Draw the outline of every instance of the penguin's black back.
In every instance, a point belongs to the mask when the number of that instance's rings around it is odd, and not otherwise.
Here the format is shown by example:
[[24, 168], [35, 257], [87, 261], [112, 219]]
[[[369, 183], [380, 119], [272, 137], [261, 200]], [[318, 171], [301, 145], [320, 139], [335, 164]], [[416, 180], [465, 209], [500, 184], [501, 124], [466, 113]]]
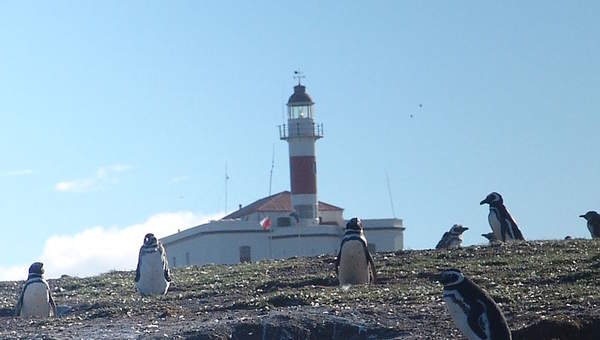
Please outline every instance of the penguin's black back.
[[512, 231], [514, 235], [516, 240], [524, 240], [524, 238], [516, 222], [508, 211], [504, 204], [502, 203], [498, 203], [500, 204], [495, 204], [494, 207], [497, 208], [500, 213], [501, 216], [499, 216], [501, 219], [500, 223], [501, 223], [503, 227], [509, 228], [510, 226], [506, 225], [505, 227], [506, 221], [503, 219], [508, 219], [512, 225], [513, 226]]
[[[489, 294], [478, 286], [468, 278], [465, 276], [463, 281], [455, 285], [445, 286], [443, 290], [454, 290], [458, 291], [468, 305], [473, 306], [479, 306], [478, 300], [485, 305], [490, 326], [491, 340], [512, 340], [511, 333], [506, 320], [502, 312]], [[469, 325], [473, 328], [479, 327], [478, 325], [471, 322], [472, 318], [469, 318]]]
[[591, 229], [592, 238], [600, 238], [600, 214], [596, 213], [591, 218], [588, 222], [588, 225], [590, 225], [592, 230]]

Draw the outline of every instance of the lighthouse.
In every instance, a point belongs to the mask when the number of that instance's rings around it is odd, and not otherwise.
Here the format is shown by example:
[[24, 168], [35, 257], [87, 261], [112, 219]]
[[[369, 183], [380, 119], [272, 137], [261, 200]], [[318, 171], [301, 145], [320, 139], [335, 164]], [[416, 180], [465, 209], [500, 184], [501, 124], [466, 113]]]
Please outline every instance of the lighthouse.
[[317, 170], [315, 152], [315, 145], [317, 140], [323, 137], [323, 125], [314, 124], [314, 103], [306, 91], [306, 87], [300, 83], [302, 76], [297, 75], [298, 83], [294, 88], [294, 92], [289, 98], [287, 104], [287, 112], [288, 116], [287, 123], [279, 126], [280, 139], [288, 142], [289, 152], [291, 195], [291, 205], [292, 213], [301, 221], [303, 225], [318, 224], [319, 218], [317, 191]]
[[[231, 264], [264, 259], [284, 259], [293, 256], [315, 256], [323, 254], [336, 254], [344, 234], [345, 219], [343, 215], [344, 208], [317, 200], [317, 172], [315, 146], [317, 140], [323, 137], [323, 125], [314, 123], [314, 103], [301, 81], [303, 77], [299, 72], [294, 72], [298, 82], [287, 102], [287, 122], [279, 126], [279, 138], [289, 143], [290, 189], [252, 201], [218, 220], [185, 229], [161, 239], [169, 258], [169, 266], [176, 267], [211, 263], [222, 264]], [[370, 252], [381, 251], [393, 252], [403, 249], [403, 232], [402, 219], [390, 218], [362, 219], [364, 233], [369, 241], [368, 247]], [[367, 215], [367, 210], [360, 213]]]

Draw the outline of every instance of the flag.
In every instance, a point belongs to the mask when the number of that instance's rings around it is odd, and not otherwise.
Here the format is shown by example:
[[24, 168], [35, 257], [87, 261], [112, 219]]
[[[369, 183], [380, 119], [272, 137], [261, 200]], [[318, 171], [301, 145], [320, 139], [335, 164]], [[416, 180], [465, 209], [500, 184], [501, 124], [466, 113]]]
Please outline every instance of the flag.
[[260, 221], [260, 224], [263, 228], [265, 230], [269, 229], [271, 225], [271, 221], [269, 217], [268, 216], [264, 218]]

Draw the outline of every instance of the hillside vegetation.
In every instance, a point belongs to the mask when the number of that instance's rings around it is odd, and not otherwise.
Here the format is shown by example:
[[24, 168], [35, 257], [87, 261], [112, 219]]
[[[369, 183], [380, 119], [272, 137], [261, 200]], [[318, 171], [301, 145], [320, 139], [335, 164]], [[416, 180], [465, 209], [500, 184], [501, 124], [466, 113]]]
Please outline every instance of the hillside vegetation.
[[442, 268], [457, 267], [489, 292], [504, 312], [516, 339], [544, 339], [542, 332], [563, 335], [563, 339], [600, 339], [600, 240], [567, 240], [563, 241], [534, 241], [492, 246], [479, 246], [447, 251], [425, 250], [375, 254], [379, 282], [375, 285], [340, 288], [335, 276], [333, 256], [264, 261], [228, 266], [220, 265], [180, 268], [173, 270], [174, 282], [166, 296], [143, 298], [136, 294], [133, 283], [134, 272], [113, 272], [90, 278], [63, 277], [49, 282], [59, 309], [59, 317], [46, 320], [26, 320], [12, 317], [12, 310], [23, 282], [0, 282], [0, 338], [32, 337], [55, 338], [166, 338], [226, 339], [460, 339], [460, 334], [451, 320], [441, 299], [442, 286], [434, 279]]

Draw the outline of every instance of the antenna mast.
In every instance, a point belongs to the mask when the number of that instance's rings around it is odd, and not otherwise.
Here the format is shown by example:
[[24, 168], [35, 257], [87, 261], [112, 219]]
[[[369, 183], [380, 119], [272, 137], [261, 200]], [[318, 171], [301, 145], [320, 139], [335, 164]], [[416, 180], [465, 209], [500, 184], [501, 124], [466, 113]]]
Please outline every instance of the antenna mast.
[[389, 177], [387, 171], [385, 172], [386, 178], [387, 186], [389, 197], [391, 207], [393, 218], [397, 218], [396, 217], [394, 206], [391, 189]]
[[227, 214], [228, 195], [228, 181], [230, 177], [228, 175], [227, 161], [225, 164], [225, 214]]
[[271, 196], [272, 182], [273, 173], [274, 167], [274, 144], [273, 142], [272, 155], [272, 162], [270, 171], [269, 186], [269, 191], [268, 196]]

